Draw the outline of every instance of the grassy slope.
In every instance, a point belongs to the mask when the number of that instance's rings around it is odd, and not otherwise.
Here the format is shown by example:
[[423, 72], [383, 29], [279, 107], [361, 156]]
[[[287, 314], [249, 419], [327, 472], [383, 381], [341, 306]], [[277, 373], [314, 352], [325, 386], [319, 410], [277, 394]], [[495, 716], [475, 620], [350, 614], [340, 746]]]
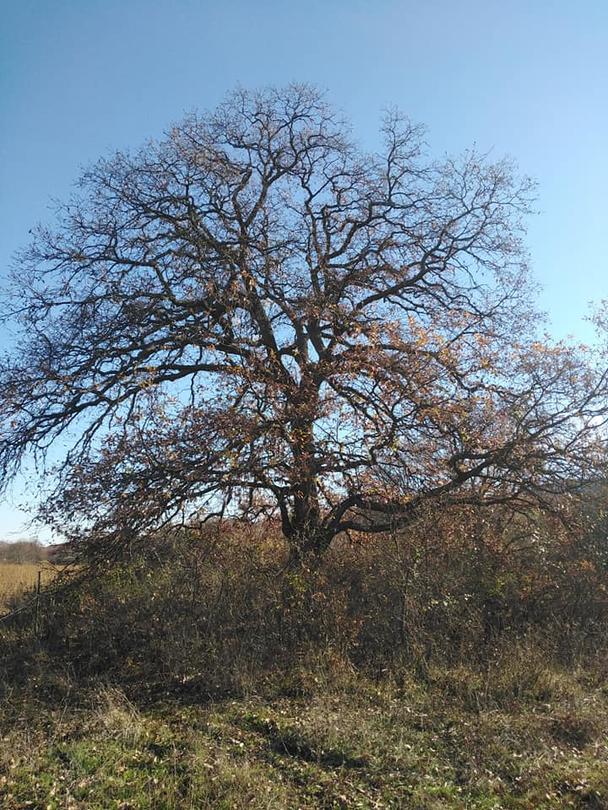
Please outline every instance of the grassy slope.
[[310, 673], [307, 697], [268, 696], [214, 702], [161, 699], [138, 707], [115, 688], [99, 687], [76, 705], [68, 689], [54, 708], [31, 701], [26, 705], [8, 702], [4, 705], [0, 762], [0, 795], [2, 808], [82, 808], [88, 810], [115, 808], [311, 808], [479, 808], [608, 808], [608, 694], [596, 680], [542, 670], [522, 689], [514, 683], [518, 672], [481, 679], [468, 670], [435, 671], [427, 680], [377, 685], [342, 671], [337, 688]]
[[512, 642], [482, 665], [432, 666], [365, 677], [335, 651], [316, 648], [313, 657], [300, 660], [287, 673], [271, 672], [266, 679], [251, 681], [238, 698], [209, 700], [195, 682], [165, 691], [147, 691], [127, 679], [121, 688], [98, 676], [74, 680], [68, 670], [52, 669], [43, 651], [34, 645], [28, 677], [20, 686], [8, 684], [0, 710], [0, 807], [10, 810], [37, 808], [48, 810], [168, 810], [172, 808], [328, 808], [501, 809], [608, 808], [608, 688], [601, 659], [587, 669], [559, 669], [532, 641]]

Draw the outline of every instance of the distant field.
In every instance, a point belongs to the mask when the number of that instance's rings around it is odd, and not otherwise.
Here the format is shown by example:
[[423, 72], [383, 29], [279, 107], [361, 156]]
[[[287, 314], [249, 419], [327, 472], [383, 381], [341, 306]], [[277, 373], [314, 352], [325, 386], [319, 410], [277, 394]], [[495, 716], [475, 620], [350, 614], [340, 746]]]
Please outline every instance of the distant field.
[[35, 587], [37, 580], [38, 571], [42, 570], [42, 584], [48, 583], [54, 575], [54, 571], [47, 563], [0, 563], [0, 614], [8, 610], [8, 605], [12, 598], [28, 589]]

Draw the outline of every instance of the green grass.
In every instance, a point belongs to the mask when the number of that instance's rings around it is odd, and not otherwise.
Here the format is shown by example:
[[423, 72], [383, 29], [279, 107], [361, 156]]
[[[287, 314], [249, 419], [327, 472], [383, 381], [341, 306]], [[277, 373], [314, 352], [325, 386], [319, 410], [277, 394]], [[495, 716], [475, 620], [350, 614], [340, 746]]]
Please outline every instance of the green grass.
[[[68, 691], [59, 706], [5, 704], [0, 759], [0, 805], [8, 810], [27, 808], [106, 810], [193, 808], [391, 808], [496, 810], [500, 809], [608, 808], [608, 690], [582, 674], [546, 673], [549, 691], [504, 698], [504, 683], [485, 683], [483, 698], [474, 709], [462, 668], [434, 674], [429, 680], [376, 684], [352, 673], [333, 688], [321, 676], [318, 691], [297, 698], [276, 694], [210, 703], [164, 698], [138, 707], [116, 688], [100, 687], [75, 701]], [[445, 689], [448, 678], [454, 680], [448, 697]]]

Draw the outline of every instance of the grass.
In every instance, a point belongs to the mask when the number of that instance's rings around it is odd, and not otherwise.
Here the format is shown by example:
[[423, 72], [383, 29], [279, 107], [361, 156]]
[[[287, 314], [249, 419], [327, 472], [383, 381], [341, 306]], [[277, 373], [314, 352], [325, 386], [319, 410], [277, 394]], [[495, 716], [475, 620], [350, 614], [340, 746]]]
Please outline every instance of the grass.
[[[371, 808], [405, 808], [409, 810], [608, 810], [608, 693], [603, 636], [585, 635], [587, 626], [564, 633], [564, 624], [520, 625], [489, 639], [473, 613], [441, 604], [441, 613], [424, 595], [410, 604], [406, 638], [388, 632], [394, 596], [388, 586], [391, 569], [375, 578], [372, 565], [359, 580], [356, 565], [308, 575], [280, 572], [235, 550], [234, 556], [191, 555], [188, 547], [156, 562], [132, 562], [52, 596], [34, 628], [29, 618], [0, 626], [0, 807], [7, 810], [137, 810]], [[32, 586], [38, 566], [0, 566], [0, 587]], [[401, 632], [402, 612], [392, 617]]]
[[7, 612], [10, 608], [10, 603], [25, 591], [36, 587], [38, 572], [43, 572], [41, 581], [43, 585], [51, 581], [55, 573], [53, 567], [45, 563], [8, 563], [0, 562], [0, 613]]
[[[605, 740], [608, 696], [600, 684], [583, 684], [579, 677], [554, 672], [554, 691], [547, 703], [534, 696], [518, 699], [507, 708], [492, 704], [474, 711], [455, 687], [450, 701], [437, 683], [409, 682], [376, 684], [353, 674], [337, 688], [328, 689], [326, 682], [306, 697], [254, 696], [211, 703], [166, 699], [139, 706], [114, 687], [98, 687], [78, 706], [67, 701], [53, 708], [32, 704], [17, 722], [5, 706], [0, 771], [0, 806], [12, 810], [33, 807], [99, 810], [169, 810], [175, 808], [412, 808], [419, 810], [506, 810], [608, 807], [608, 748]], [[456, 684], [462, 682], [463, 671], [450, 673]]]

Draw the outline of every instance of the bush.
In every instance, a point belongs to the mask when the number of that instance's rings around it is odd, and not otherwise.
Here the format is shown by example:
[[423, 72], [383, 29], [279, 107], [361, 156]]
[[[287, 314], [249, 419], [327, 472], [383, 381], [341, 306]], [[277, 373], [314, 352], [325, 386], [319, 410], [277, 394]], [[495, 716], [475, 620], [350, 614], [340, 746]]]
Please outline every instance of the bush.
[[[475, 666], [481, 674], [512, 657], [500, 683], [494, 678], [495, 703], [543, 691], [543, 671], [534, 662], [572, 663], [605, 645], [607, 572], [590, 560], [586, 534], [577, 540], [549, 521], [533, 535], [505, 520], [503, 514], [463, 510], [425, 515], [407, 535], [337, 543], [319, 564], [294, 570], [287, 565], [281, 539], [272, 527], [225, 526], [201, 532], [186, 530], [151, 539], [146, 547], [102, 571], [82, 569], [50, 600], [45, 600], [34, 645], [36, 657], [79, 678], [102, 678], [138, 689], [195, 691], [210, 695], [256, 691], [269, 681], [292, 693], [302, 691], [319, 666], [330, 685], [327, 661], [344, 672], [353, 667], [376, 679], [408, 670], [428, 679], [431, 669], [456, 672], [459, 665]], [[21, 625], [4, 631], [3, 644], [27, 650], [28, 619], [21, 616]], [[473, 702], [492, 701], [476, 683], [461, 685]], [[525, 649], [519, 665], [511, 650]]]

